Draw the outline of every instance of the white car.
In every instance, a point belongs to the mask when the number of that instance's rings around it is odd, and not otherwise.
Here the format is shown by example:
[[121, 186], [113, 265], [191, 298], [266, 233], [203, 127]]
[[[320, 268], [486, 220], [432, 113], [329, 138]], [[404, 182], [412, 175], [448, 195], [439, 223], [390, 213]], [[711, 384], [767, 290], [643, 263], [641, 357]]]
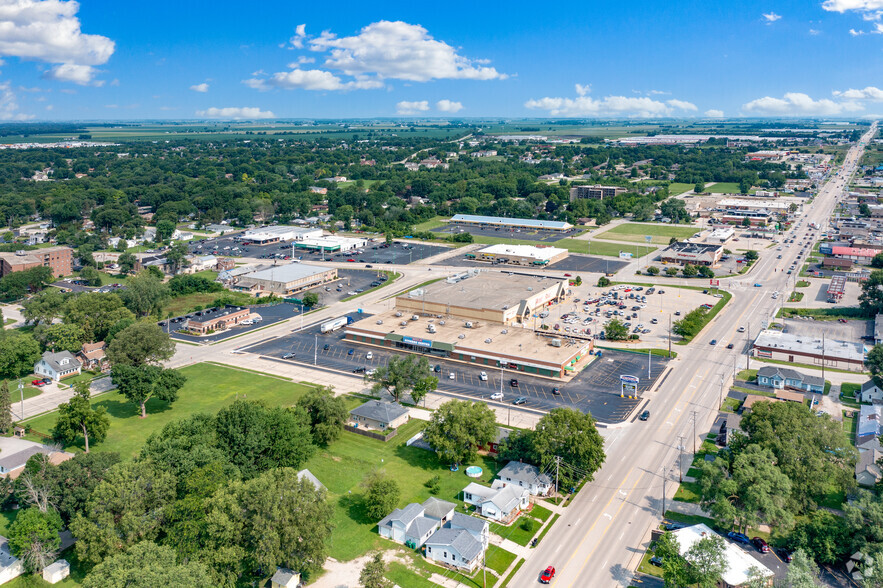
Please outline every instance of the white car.
[[452, 371], [449, 375], [449, 379], [452, 380], [456, 379], [456, 374], [453, 372]]
[[503, 400], [504, 396], [504, 393], [499, 391], [494, 393], [489, 397], [493, 400]]
[[366, 359], [370, 360], [373, 359], [373, 353], [369, 351], [366, 355]]
[[743, 333], [746, 330], [744, 326], [740, 326], [737, 330], [739, 333]]
[[487, 374], [483, 371], [482, 371], [479, 376], [481, 381], [487, 381], [488, 379], [488, 378]]

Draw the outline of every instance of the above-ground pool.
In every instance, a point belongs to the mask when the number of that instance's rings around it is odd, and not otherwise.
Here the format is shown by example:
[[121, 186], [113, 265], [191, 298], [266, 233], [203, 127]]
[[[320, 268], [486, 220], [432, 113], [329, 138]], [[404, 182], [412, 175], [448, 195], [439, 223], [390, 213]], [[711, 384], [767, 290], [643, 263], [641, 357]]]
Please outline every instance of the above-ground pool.
[[481, 476], [483, 472], [482, 468], [478, 466], [471, 466], [466, 468], [465, 472], [468, 477], [477, 478]]

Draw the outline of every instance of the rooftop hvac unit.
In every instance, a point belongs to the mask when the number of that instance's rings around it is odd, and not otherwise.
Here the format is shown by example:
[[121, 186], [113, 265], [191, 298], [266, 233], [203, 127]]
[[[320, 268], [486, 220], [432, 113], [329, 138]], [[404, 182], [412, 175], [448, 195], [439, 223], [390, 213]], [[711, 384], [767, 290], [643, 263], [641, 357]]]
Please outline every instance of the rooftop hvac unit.
[[465, 339], [465, 334], [462, 334], [458, 335], [458, 338], [461, 339]]
[[508, 330], [507, 329], [503, 329], [501, 332], [501, 334], [507, 334], [508, 332]]
[[492, 339], [488, 338], [486, 340], [485, 338], [485, 343], [488, 344], [492, 343]]

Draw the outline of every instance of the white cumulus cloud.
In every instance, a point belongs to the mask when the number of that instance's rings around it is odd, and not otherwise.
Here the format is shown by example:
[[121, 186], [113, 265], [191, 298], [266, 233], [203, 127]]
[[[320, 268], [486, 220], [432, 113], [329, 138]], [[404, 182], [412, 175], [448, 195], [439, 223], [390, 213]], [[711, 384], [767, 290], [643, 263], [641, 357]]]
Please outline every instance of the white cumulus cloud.
[[666, 101], [666, 103], [673, 108], [681, 110], [690, 111], [698, 111], [696, 105], [690, 102], [676, 99], [671, 99]]
[[528, 100], [525, 104], [526, 108], [548, 111], [551, 116], [593, 117], [616, 116], [649, 117], [668, 116], [677, 110], [692, 111], [697, 110], [696, 106], [690, 102], [674, 99], [663, 102], [646, 97], [608, 96], [596, 99], [586, 95], [578, 95], [574, 98], [566, 97], [547, 97]]
[[[18, 112], [19, 108], [17, 101], [16, 95], [12, 89], [9, 82], [4, 82], [0, 84], [0, 120], [12, 120], [19, 121], [33, 119], [35, 115], [31, 115]], [[51, 106], [46, 108], [51, 111]]]
[[853, 100], [837, 101], [826, 99], [815, 100], [806, 94], [797, 92], [788, 92], [781, 98], [767, 96], [748, 102], [742, 106], [742, 110], [749, 113], [764, 115], [796, 116], [801, 115], [818, 115], [827, 116], [836, 115], [848, 112], [855, 112], [864, 109], [861, 105]]
[[278, 72], [267, 78], [253, 78], [242, 81], [248, 86], [260, 90], [268, 90], [273, 88], [288, 89], [299, 89], [319, 91], [341, 91], [359, 89], [376, 89], [382, 87], [383, 83], [376, 80], [366, 79], [356, 79], [345, 82], [339, 77], [328, 71], [316, 69], [305, 70], [296, 68], [286, 72]]
[[863, 89], [850, 89], [843, 91], [834, 91], [832, 95], [849, 100], [858, 100], [883, 101], [883, 90], [873, 86], [869, 86]]
[[451, 113], [455, 113], [458, 112], [464, 108], [462, 103], [458, 101], [452, 101], [447, 99], [443, 99], [436, 102], [436, 107], [439, 111]]
[[305, 23], [297, 26], [295, 31], [295, 35], [290, 38], [289, 42], [293, 48], [303, 48], [303, 43], [306, 36], [305, 29], [306, 25]]
[[209, 83], [201, 83], [199, 84], [191, 85], [189, 89], [196, 92], [203, 93], [208, 92], [209, 88]]
[[709, 109], [704, 112], [704, 115], [709, 118], [724, 118], [724, 111], [717, 109]]
[[585, 96], [591, 92], [591, 84], [583, 85], [578, 83], [574, 85], [577, 95], [581, 96]]
[[429, 110], [429, 102], [425, 100], [421, 101], [401, 101], [396, 104], [396, 110], [398, 114], [415, 114], [419, 112], [424, 112]]
[[767, 24], [774, 23], [782, 18], [782, 16], [773, 12], [769, 12], [771, 13], [766, 13], [762, 14], [763, 18], [766, 20]]
[[234, 119], [262, 119], [275, 118], [274, 112], [268, 111], [263, 111], [256, 107], [228, 107], [220, 108], [212, 107], [205, 110], [200, 110], [196, 112], [196, 116], [211, 118]]
[[94, 67], [107, 62], [115, 50], [115, 43], [105, 36], [82, 33], [77, 15], [79, 4], [74, 1], [50, 0], [6, 0], [0, 3], [0, 56], [57, 64], [44, 76], [50, 79], [71, 82], [83, 85], [91, 83], [98, 70]]
[[825, 0], [822, 4], [822, 8], [827, 11], [843, 13], [848, 11], [871, 12], [879, 10], [883, 10], [883, 0]]

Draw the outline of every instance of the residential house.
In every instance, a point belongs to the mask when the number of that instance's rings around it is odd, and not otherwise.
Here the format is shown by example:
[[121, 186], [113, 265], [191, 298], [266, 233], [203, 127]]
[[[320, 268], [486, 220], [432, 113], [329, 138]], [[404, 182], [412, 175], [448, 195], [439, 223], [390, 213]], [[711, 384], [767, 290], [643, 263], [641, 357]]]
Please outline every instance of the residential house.
[[864, 451], [860, 451], [858, 460], [856, 464], [855, 473], [856, 481], [859, 486], [872, 487], [883, 477], [883, 469], [878, 465], [878, 461], [883, 457], [883, 452], [878, 449], [871, 449]]
[[0, 584], [4, 584], [16, 578], [24, 573], [24, 567], [20, 560], [11, 554], [11, 550], [6, 537], [0, 536]]
[[[775, 573], [746, 551], [732, 542], [724, 540], [724, 558], [725, 566], [721, 577], [722, 585], [726, 588], [738, 588], [746, 585], [753, 574], [767, 579], [767, 585], [771, 587]], [[695, 544], [705, 538], [718, 535], [703, 523], [676, 530], [670, 533], [678, 539], [679, 552], [682, 556]]]
[[442, 528], [435, 532], [426, 542], [425, 556], [434, 562], [471, 572], [476, 568], [479, 563], [484, 550], [482, 545], [471, 533], [464, 529]]
[[439, 521], [440, 525], [443, 525], [454, 517], [455, 513], [455, 504], [433, 497], [431, 497], [422, 503], [424, 510], [424, 516]]
[[397, 403], [393, 403], [373, 400], [360, 405], [350, 411], [350, 421], [353, 426], [362, 428], [382, 430], [397, 428], [409, 421], [409, 410]]
[[883, 449], [879, 439], [881, 424], [883, 420], [883, 404], [865, 405], [860, 407], [856, 433], [856, 445], [859, 455], [855, 468], [855, 473], [857, 484], [865, 486], [873, 486], [881, 477], [881, 469], [877, 464], [878, 459], [883, 455]]
[[81, 363], [81, 368], [91, 371], [99, 371], [103, 372], [110, 369], [110, 365], [106, 355], [106, 345], [104, 341], [99, 341], [94, 343], [84, 343], [80, 352], [78, 352], [77, 357]]
[[279, 567], [271, 579], [270, 584], [270, 588], [297, 588], [300, 584], [300, 574], [290, 569]]
[[737, 432], [742, 432], [740, 427], [742, 416], [738, 414], [728, 413], [725, 420], [722, 424], [718, 438], [718, 442], [724, 446], [728, 446]]
[[858, 401], [865, 403], [870, 403], [876, 401], [883, 401], [883, 390], [876, 384], [874, 379], [870, 379], [861, 385]]
[[757, 373], [757, 382], [759, 386], [773, 388], [777, 390], [792, 389], [815, 393], [824, 393], [824, 381], [823, 377], [807, 375], [792, 369], [773, 365], [761, 367]]
[[489, 453], [494, 455], [498, 454], [500, 444], [508, 438], [512, 430], [500, 427], [497, 427], [495, 436], [494, 440], [488, 443], [485, 448]]
[[[441, 515], [447, 519], [453, 516], [454, 505], [440, 500], [430, 499], [423, 504], [411, 503], [401, 509], [396, 509], [378, 523], [378, 531], [381, 536], [416, 548], [420, 548], [441, 525], [441, 519], [434, 515]], [[430, 513], [426, 513], [428, 505]]]
[[527, 489], [533, 496], [546, 495], [552, 490], [554, 484], [552, 479], [533, 465], [521, 462], [510, 461], [503, 469], [499, 471], [498, 476], [504, 485], [514, 484]]
[[463, 488], [463, 496], [464, 502], [475, 506], [478, 513], [489, 519], [506, 524], [517, 518], [518, 514], [530, 505], [530, 491], [515, 484], [506, 485], [500, 480], [495, 480], [490, 488], [474, 482]]
[[35, 375], [51, 378], [55, 382], [67, 377], [81, 374], [81, 363], [73, 354], [68, 351], [64, 351], [56, 353], [45, 351], [40, 360], [35, 363], [34, 368]]

